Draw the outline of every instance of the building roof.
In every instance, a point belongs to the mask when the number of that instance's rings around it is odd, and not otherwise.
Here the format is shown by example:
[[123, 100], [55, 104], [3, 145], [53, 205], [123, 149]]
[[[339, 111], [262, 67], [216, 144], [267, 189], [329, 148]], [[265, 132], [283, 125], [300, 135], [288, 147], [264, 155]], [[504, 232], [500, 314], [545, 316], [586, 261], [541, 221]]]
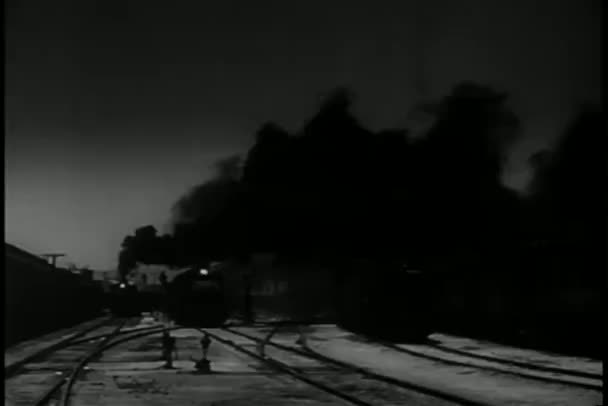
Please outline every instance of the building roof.
[[49, 263], [44, 259], [34, 254], [28, 252], [11, 244], [5, 242], [5, 254], [7, 258], [34, 263], [38, 265], [45, 265], [51, 267]]

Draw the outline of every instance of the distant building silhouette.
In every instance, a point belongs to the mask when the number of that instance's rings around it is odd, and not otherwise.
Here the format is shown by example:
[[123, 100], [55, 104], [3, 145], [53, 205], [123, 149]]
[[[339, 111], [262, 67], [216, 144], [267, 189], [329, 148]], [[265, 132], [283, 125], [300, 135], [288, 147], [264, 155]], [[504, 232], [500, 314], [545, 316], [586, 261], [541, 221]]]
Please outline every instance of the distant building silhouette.
[[40, 268], [51, 270], [52, 268], [48, 261], [34, 254], [28, 252], [9, 243], [5, 243], [5, 261], [12, 260], [20, 262]]
[[127, 280], [135, 285], [139, 291], [156, 291], [161, 289], [161, 275], [164, 273], [167, 277], [167, 281], [170, 282], [178, 275], [186, 271], [191, 268], [185, 268], [173, 269], [166, 265], [152, 264], [146, 264], [138, 263], [136, 267], [128, 275]]

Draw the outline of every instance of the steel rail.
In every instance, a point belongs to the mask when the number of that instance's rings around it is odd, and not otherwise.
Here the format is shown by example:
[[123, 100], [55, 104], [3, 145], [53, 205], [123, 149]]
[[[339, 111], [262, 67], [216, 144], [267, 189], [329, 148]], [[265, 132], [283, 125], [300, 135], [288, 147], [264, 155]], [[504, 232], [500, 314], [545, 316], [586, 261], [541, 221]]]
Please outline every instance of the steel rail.
[[[70, 382], [73, 376], [78, 373], [83, 366], [84, 366], [83, 361], [87, 357], [85, 356], [72, 371], [68, 377], [65, 377], [57, 381], [44, 393], [33, 403], [37, 406], [42, 406], [48, 403], [48, 402], [60, 389], [65, 384]], [[114, 330], [106, 335], [106, 341], [112, 337], [114, 333], [118, 331], [126, 324], [127, 320], [122, 320]]]
[[225, 339], [215, 334], [203, 329], [197, 329], [200, 331], [207, 334], [214, 339], [221, 343], [230, 347], [251, 357], [271, 366], [280, 371], [288, 374], [297, 379], [332, 395], [358, 406], [374, 406], [373, 404], [360, 399], [319, 382], [308, 377], [294, 368], [280, 361], [267, 357], [263, 357], [253, 352], [246, 349], [230, 340]]
[[[365, 376], [368, 378], [390, 384], [407, 390], [411, 390], [416, 392], [465, 406], [487, 406], [483, 403], [475, 401], [456, 395], [436, 389], [423, 386], [373, 372], [355, 365], [326, 356], [306, 347], [307, 349], [303, 350], [274, 342], [270, 341], [265, 344], [270, 345], [280, 349], [340, 367]], [[223, 329], [229, 332], [257, 342], [265, 340], [227, 327]]]
[[465, 367], [470, 367], [482, 370], [492, 371], [492, 372], [510, 375], [528, 379], [536, 380], [548, 383], [565, 385], [583, 388], [593, 390], [597, 390], [601, 391], [603, 388], [603, 384], [596, 384], [579, 382], [563, 379], [547, 377], [547, 376], [534, 375], [529, 373], [513, 371], [490, 366], [478, 365], [471, 363], [447, 359], [432, 355], [426, 354], [422, 352], [404, 348], [392, 343], [388, 343], [383, 341], [373, 341], [373, 342], [396, 351], [421, 358], [423, 358], [449, 365]]
[[42, 349], [32, 354], [21, 360], [15, 362], [5, 367], [5, 380], [16, 375], [23, 366], [38, 359], [46, 356], [58, 350], [73, 344], [72, 341], [108, 324], [115, 319], [111, 318], [107, 318], [94, 325], [73, 334], [68, 337]]
[[[115, 346], [128, 341], [150, 335], [162, 332], [163, 331], [169, 331], [187, 328], [180, 326], [175, 326], [173, 327], [165, 327], [159, 330], [146, 329], [146, 331], [142, 331], [143, 329], [127, 331], [126, 334], [131, 333], [135, 333], [135, 334], [124, 337], [108, 342], [103, 343], [98, 346], [83, 359], [79, 365], [80, 370], [95, 357], [107, 350]], [[72, 394], [70, 389], [78, 378], [78, 374], [79, 370], [75, 370], [71, 375], [69, 385], [64, 392], [61, 401], [63, 406], [68, 406]], [[64, 380], [65, 383], [68, 380]]]
[[497, 357], [474, 353], [449, 347], [439, 344], [430, 344], [430, 346], [439, 350], [446, 352], [494, 362], [518, 367], [546, 372], [556, 373], [578, 377], [594, 379], [602, 379], [604, 374], [600, 374], [564, 368], [544, 366], [530, 363], [506, 359], [505, 358]]

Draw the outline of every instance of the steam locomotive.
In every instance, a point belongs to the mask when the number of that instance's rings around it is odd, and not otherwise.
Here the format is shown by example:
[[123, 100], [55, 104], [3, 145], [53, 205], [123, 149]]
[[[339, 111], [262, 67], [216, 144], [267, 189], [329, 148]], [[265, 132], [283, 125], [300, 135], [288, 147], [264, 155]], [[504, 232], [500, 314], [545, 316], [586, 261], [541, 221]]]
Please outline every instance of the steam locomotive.
[[140, 300], [140, 296], [136, 287], [132, 283], [124, 282], [114, 284], [110, 287], [109, 298], [109, 306], [113, 315], [121, 317], [131, 317], [140, 315], [142, 310]]
[[192, 266], [186, 271], [176, 276], [172, 281], [165, 284], [168, 300], [168, 314], [177, 324], [195, 327], [217, 327], [224, 323], [228, 316], [224, 298], [224, 285], [221, 273], [213, 270], [206, 266]]

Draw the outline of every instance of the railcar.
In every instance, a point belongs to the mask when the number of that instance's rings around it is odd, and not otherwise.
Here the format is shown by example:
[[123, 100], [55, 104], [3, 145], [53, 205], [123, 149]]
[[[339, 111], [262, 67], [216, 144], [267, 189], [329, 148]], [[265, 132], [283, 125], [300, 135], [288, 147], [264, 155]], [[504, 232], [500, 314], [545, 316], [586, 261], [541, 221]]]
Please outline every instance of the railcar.
[[351, 268], [351, 272], [343, 283], [339, 295], [337, 310], [338, 322], [346, 328], [372, 336], [394, 340], [423, 341], [434, 332], [433, 297], [429, 274], [416, 269], [399, 264], [378, 264], [368, 263], [365, 267]]
[[99, 284], [86, 280], [80, 276], [62, 268], [53, 268], [45, 260], [9, 244], [5, 243], [5, 281], [6, 285], [5, 294], [5, 346], [13, 345], [20, 341], [32, 338], [58, 329], [67, 327], [101, 316], [103, 308], [103, 293]]

